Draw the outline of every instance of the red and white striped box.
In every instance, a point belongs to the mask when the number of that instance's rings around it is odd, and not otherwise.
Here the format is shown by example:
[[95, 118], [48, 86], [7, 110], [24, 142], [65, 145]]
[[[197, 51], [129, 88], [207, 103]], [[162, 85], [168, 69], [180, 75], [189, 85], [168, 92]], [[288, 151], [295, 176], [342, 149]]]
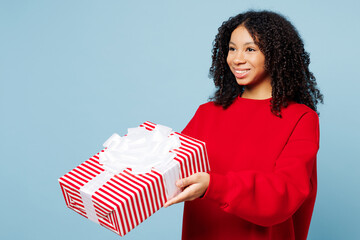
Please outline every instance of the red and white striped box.
[[[129, 168], [116, 175], [113, 174], [107, 177], [105, 183], [95, 187], [89, 197], [86, 197], [83, 190], [85, 185], [87, 185], [95, 179], [108, 174], [99, 161], [99, 153], [90, 158], [60, 178], [59, 181], [61, 188], [67, 207], [68, 207], [81, 215], [99, 224], [122, 236], [123, 236], [150, 216], [157, 211], [173, 196], [169, 196], [165, 179], [169, 175], [178, 173], [177, 179], [187, 177], [197, 172], [206, 172], [210, 170], [207, 157], [205, 143], [185, 135], [175, 132], [171, 132], [179, 137], [181, 143], [181, 147], [171, 150], [175, 155], [172, 168], [163, 172], [153, 168], [150, 172], [139, 174], [134, 174]], [[150, 132], [156, 127], [156, 123], [146, 122], [139, 126], [144, 128]], [[175, 181], [169, 183], [175, 186]]]

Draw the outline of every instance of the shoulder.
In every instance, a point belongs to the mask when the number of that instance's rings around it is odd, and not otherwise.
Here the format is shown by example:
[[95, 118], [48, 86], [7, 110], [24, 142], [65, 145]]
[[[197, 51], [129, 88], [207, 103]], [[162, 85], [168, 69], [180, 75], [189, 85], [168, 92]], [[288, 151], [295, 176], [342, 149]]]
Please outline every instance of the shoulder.
[[296, 139], [307, 140], [313, 141], [317, 145], [315, 145], [317, 150], [319, 147], [319, 139], [320, 135], [319, 122], [319, 118], [317, 113], [306, 105], [297, 103], [291, 103], [288, 107], [284, 109], [283, 114], [283, 118], [291, 119], [292, 125], [292, 134], [290, 135], [296, 136]]
[[204, 103], [199, 106], [197, 111], [202, 112], [209, 112], [222, 110], [222, 106], [220, 105], [215, 104], [213, 101], [209, 101], [209, 102]]
[[215, 115], [218, 115], [221, 110], [222, 107], [218, 105], [217, 106], [214, 102], [210, 101], [202, 104], [198, 107], [192, 119], [192, 122], [200, 122], [206, 119]]
[[317, 119], [318, 119], [318, 114], [313, 110], [307, 106], [306, 105], [293, 102], [290, 102], [288, 106], [288, 107], [282, 109], [282, 116], [285, 118], [293, 119], [297, 119], [299, 120], [305, 116], [308, 118]]
[[209, 101], [209, 102], [204, 103], [199, 106], [199, 110], [200, 108], [203, 109], [209, 109], [221, 107], [220, 105], [216, 105], [213, 101]]
[[304, 135], [307, 131], [310, 135], [314, 135], [314, 140], [315, 138], [317, 143], [319, 140], [319, 118], [317, 113], [306, 105], [297, 103], [291, 103], [288, 107], [284, 109], [283, 113], [283, 117], [289, 119], [290, 119], [293, 124], [294, 129], [299, 129]]
[[281, 126], [287, 128], [292, 131], [296, 129], [299, 129], [299, 131], [316, 132], [320, 131], [319, 130], [319, 118], [317, 113], [306, 105], [293, 102], [289, 103], [288, 107], [282, 109], [281, 114], [282, 112], [282, 118], [279, 119], [279, 123], [281, 123]]
[[184, 134], [195, 138], [199, 138], [198, 134], [198, 130], [199, 128], [208, 117], [209, 119], [210, 114], [215, 112], [214, 110], [217, 106], [212, 102], [206, 102], [208, 103], [201, 104], [197, 109], [194, 115], [190, 121], [184, 129], [183, 128], [182, 134]]

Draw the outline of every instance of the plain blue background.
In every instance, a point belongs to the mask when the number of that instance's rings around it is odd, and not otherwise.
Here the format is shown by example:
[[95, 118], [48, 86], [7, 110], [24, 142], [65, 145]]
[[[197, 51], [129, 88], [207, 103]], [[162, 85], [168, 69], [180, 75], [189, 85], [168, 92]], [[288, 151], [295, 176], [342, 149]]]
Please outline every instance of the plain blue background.
[[[134, 127], [147, 120], [169, 126], [180, 132], [191, 118], [199, 104], [206, 102], [214, 89], [211, 81], [208, 77], [212, 43], [218, 27], [231, 16], [250, 8], [275, 10], [289, 17], [304, 39], [305, 46], [311, 55], [311, 68], [325, 97], [325, 104], [320, 106], [321, 136], [321, 145], [318, 157], [319, 191], [308, 239], [360, 239], [359, 226], [360, 200], [359, 175], [360, 161], [359, 126], [359, 76], [360, 8], [359, 1], [290, 1], [286, 0], [242, 1], [73, 1], [8, 0], [0, 2], [0, 102], [1, 198], [0, 239], [89, 239], [120, 239], [117, 235], [85, 219], [66, 207], [57, 180], [61, 176], [102, 148], [102, 144], [114, 131], [124, 135], [128, 127]], [[122, 239], [181, 239], [182, 206], [181, 204], [167, 209], [162, 209], [128, 234]]]

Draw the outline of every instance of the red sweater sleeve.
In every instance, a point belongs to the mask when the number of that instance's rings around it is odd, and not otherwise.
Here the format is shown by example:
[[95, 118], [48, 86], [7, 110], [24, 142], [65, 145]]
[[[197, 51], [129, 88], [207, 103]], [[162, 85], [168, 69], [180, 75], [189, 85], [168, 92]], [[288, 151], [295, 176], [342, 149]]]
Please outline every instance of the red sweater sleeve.
[[[319, 128], [318, 117], [315, 112], [305, 112], [298, 121], [281, 153], [277, 159], [273, 171], [266, 172], [247, 170], [236, 172], [229, 172], [223, 175], [216, 173], [210, 173], [210, 183], [204, 198], [216, 201], [225, 212], [231, 213], [253, 223], [263, 226], [271, 226], [284, 221], [293, 215], [301, 205], [308, 197], [312, 190], [312, 182], [311, 178], [316, 162], [316, 156], [319, 146]], [[189, 123], [188, 128], [196, 127], [196, 122], [194, 121]]]

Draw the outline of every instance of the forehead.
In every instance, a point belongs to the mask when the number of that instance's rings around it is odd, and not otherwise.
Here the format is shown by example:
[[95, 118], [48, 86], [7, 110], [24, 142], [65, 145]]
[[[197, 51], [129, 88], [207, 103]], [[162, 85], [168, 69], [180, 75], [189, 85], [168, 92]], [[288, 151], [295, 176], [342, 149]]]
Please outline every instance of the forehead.
[[243, 26], [239, 26], [232, 32], [230, 40], [233, 43], [238, 44], [242, 44], [252, 42], [254, 42], [253, 38], [252, 38], [247, 29]]

